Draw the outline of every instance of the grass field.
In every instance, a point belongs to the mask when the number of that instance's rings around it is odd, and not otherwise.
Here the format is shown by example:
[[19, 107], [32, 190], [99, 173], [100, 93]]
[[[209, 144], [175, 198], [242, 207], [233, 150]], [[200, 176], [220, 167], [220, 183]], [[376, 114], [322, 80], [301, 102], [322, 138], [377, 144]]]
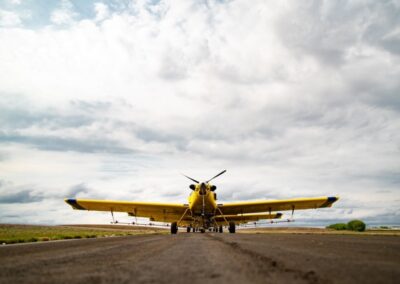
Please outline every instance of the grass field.
[[[146, 234], [169, 234], [169, 228], [144, 227], [136, 226], [112, 225], [75, 225], [53, 226], [20, 225], [8, 224], [0, 224], [0, 244], [7, 244], [31, 242], [71, 239], [107, 237]], [[241, 229], [237, 231], [238, 233], [259, 234], [319, 234], [352, 235], [391, 235], [400, 236], [400, 230], [378, 230], [380, 229], [367, 230], [364, 232], [340, 231], [327, 229], [292, 227], [290, 228], [251, 228]]]
[[120, 236], [144, 234], [159, 234], [168, 233], [168, 231], [164, 229], [146, 227], [142, 227], [111, 225], [87, 225], [47, 226], [24, 225], [0, 224], [0, 244], [7, 244], [55, 240], [70, 239], [93, 238], [103, 237]]

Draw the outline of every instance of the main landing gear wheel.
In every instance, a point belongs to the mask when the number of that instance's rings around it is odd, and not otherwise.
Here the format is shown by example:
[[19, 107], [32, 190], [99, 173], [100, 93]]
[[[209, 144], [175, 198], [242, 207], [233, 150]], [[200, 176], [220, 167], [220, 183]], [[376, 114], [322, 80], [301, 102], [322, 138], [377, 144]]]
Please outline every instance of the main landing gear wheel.
[[190, 233], [191, 229], [192, 228], [188, 226], [187, 229], [187, 233]]
[[219, 231], [218, 229], [219, 233], [223, 233], [223, 226], [219, 226]]
[[193, 232], [193, 234], [196, 230], [196, 229], [194, 226], [192, 230]]
[[201, 234], [202, 233], [205, 233], [205, 229], [200, 229]]
[[172, 224], [171, 222], [171, 234], [177, 234], [178, 230], [177, 222], [173, 222]]
[[229, 225], [229, 232], [231, 233], [235, 233], [235, 223], [234, 222], [230, 222]]

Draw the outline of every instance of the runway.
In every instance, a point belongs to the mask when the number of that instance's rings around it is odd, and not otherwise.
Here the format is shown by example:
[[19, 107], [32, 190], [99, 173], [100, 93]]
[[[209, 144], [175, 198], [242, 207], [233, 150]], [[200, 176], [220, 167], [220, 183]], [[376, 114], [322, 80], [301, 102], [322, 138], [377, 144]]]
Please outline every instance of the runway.
[[4, 246], [0, 247], [0, 283], [295, 283], [397, 283], [400, 278], [400, 238], [393, 236], [312, 235], [280, 234], [256, 234], [180, 233], [176, 235], [153, 235], [65, 241]]

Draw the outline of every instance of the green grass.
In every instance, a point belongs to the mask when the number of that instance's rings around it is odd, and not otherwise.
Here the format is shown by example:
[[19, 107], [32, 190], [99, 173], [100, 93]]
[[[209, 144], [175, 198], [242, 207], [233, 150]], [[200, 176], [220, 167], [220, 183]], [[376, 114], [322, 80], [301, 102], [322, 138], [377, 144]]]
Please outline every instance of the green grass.
[[343, 223], [335, 223], [337, 224], [332, 224], [326, 227], [326, 228], [330, 229], [341, 230], [347, 230], [347, 224]]
[[347, 223], [347, 225], [348, 230], [349, 230], [361, 232], [365, 231], [366, 227], [366, 225], [363, 221], [359, 220], [353, 220]]
[[142, 234], [154, 234], [159, 232], [152, 230], [134, 230], [120, 229], [120, 231], [116, 225], [115, 229], [87, 228], [59, 226], [45, 226], [23, 225], [0, 225], [0, 244], [7, 244], [31, 242], [46, 241], [68, 239], [96, 238], [101, 237], [124, 236]]
[[361, 232], [365, 231], [366, 227], [366, 225], [363, 221], [359, 220], [351, 220], [353, 221], [349, 221], [346, 225], [345, 223], [340, 223], [332, 224], [326, 227], [327, 229], [340, 230], [347, 230], [352, 231]]

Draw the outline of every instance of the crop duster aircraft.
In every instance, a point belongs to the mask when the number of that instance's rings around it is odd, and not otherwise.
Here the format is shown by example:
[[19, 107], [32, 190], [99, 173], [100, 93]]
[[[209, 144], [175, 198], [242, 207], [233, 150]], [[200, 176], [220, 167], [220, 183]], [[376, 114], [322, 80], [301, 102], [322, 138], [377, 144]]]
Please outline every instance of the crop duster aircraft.
[[267, 219], [279, 219], [283, 215], [279, 211], [291, 210], [293, 215], [294, 210], [312, 209], [330, 207], [337, 201], [339, 197], [325, 197], [303, 198], [280, 200], [267, 200], [218, 204], [215, 185], [209, 184], [212, 180], [226, 172], [226, 169], [209, 180], [201, 182], [185, 175], [189, 179], [195, 183], [188, 186], [192, 191], [186, 204], [121, 201], [81, 199], [65, 199], [65, 201], [75, 209], [82, 210], [97, 211], [120, 212], [126, 212], [131, 216], [148, 218], [152, 221], [170, 223], [171, 234], [176, 234], [178, 231], [178, 227], [187, 227], [187, 232], [198, 231], [204, 233], [207, 229], [222, 233], [224, 226], [228, 227], [230, 233], [235, 233], [236, 225]]

